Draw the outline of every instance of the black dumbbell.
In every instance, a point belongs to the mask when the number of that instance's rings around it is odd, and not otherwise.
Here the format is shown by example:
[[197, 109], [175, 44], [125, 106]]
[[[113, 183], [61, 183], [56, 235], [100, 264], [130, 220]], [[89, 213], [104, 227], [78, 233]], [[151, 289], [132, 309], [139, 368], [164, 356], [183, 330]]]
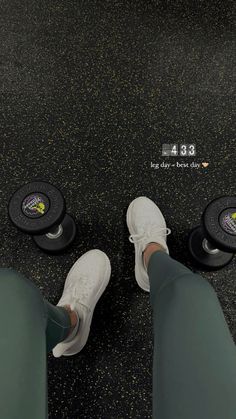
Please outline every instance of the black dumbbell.
[[59, 189], [49, 183], [42, 181], [37, 181], [26, 184], [18, 189], [13, 195], [9, 201], [8, 212], [11, 221], [17, 228], [23, 232], [33, 236], [33, 239], [37, 246], [46, 252], [51, 253], [57, 253], [66, 249], [73, 241], [76, 235], [76, 225], [72, 217], [66, 213], [66, 207], [64, 198]]
[[236, 197], [232, 196], [222, 196], [211, 201], [207, 206], [202, 214], [201, 225], [192, 229], [189, 235], [189, 240], [188, 244], [190, 253], [194, 259], [196, 261], [205, 268], [210, 270], [219, 269], [230, 263], [236, 251]]

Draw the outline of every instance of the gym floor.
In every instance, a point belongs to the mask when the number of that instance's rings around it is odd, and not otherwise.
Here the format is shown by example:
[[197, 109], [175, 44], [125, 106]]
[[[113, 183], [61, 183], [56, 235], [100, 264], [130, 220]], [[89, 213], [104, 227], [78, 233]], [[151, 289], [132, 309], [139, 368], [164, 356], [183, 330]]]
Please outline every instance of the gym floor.
[[[48, 360], [49, 419], [98, 419], [151, 418], [152, 402], [152, 353], [153, 349], [152, 316], [148, 294], [139, 288], [134, 278], [134, 248], [128, 240], [125, 216], [128, 205], [137, 196], [144, 195], [154, 200], [160, 207], [172, 232], [169, 241], [170, 255], [195, 270], [187, 250], [187, 237], [189, 229], [198, 224], [203, 210], [209, 201], [221, 195], [235, 195], [235, 129], [233, 116], [235, 76], [235, 41], [234, 20], [235, 2], [228, 0], [213, 2], [171, 2], [144, 0], [45, 1], [2, 1], [0, 6], [1, 138], [1, 178], [0, 182], [1, 240], [1, 266], [14, 268], [32, 280], [50, 302], [56, 304], [61, 295], [67, 272], [78, 257], [91, 248], [100, 248], [111, 258], [112, 272], [111, 281], [95, 310], [89, 340], [81, 353], [74, 357], [56, 359], [50, 354]], [[7, 203], [13, 192], [23, 184], [37, 179], [48, 181], [61, 189], [66, 199], [68, 212], [73, 214], [79, 227], [79, 233], [72, 248], [57, 257], [44, 254], [34, 245], [30, 237], [17, 231], [8, 220]], [[220, 271], [203, 273], [217, 291], [231, 332], [236, 343], [236, 259], [230, 265]], [[162, 143], [196, 143], [197, 157], [161, 157]], [[209, 162], [209, 167], [191, 168], [177, 167], [154, 169], [150, 164], [163, 162]]]

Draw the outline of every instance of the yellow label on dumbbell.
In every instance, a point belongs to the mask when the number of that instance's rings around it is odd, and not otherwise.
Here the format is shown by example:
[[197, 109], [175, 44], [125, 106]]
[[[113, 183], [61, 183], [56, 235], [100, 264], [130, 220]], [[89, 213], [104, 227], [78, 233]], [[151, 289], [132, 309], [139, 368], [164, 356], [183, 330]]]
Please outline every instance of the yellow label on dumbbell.
[[22, 210], [25, 216], [29, 217], [30, 218], [39, 218], [45, 215], [49, 209], [50, 205], [50, 203], [48, 197], [40, 192], [36, 192], [26, 196], [22, 203]]
[[40, 202], [38, 203], [33, 207], [31, 208], [34, 209], [38, 212], [42, 214], [46, 213], [45, 212], [45, 207], [44, 203]]

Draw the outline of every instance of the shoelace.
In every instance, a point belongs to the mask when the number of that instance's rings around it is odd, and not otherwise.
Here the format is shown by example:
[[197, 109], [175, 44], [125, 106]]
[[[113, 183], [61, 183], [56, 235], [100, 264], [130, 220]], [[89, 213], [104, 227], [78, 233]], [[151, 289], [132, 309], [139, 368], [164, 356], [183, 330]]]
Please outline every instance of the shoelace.
[[166, 236], [170, 234], [171, 234], [171, 229], [163, 227], [163, 228], [158, 227], [154, 225], [155, 226], [151, 225], [148, 230], [146, 230], [139, 234], [130, 235], [129, 237], [129, 241], [134, 244], [135, 243], [143, 241], [144, 239], [148, 239], [149, 237], [153, 237], [154, 234], [158, 234], [164, 231]]

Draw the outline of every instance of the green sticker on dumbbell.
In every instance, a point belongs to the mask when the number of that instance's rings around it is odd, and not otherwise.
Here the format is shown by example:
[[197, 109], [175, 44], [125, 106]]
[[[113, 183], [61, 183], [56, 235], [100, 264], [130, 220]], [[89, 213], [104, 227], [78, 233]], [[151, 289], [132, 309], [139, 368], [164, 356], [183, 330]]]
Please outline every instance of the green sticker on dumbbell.
[[30, 218], [37, 218], [41, 217], [45, 215], [49, 208], [49, 201], [47, 197], [43, 194], [39, 193], [34, 193], [36, 194], [31, 194], [26, 197], [23, 201], [22, 206], [22, 210], [24, 214]]
[[236, 235], [236, 213], [235, 208], [231, 209], [231, 210], [229, 209], [224, 211], [221, 215], [221, 225], [224, 230], [228, 233], [234, 235]]

